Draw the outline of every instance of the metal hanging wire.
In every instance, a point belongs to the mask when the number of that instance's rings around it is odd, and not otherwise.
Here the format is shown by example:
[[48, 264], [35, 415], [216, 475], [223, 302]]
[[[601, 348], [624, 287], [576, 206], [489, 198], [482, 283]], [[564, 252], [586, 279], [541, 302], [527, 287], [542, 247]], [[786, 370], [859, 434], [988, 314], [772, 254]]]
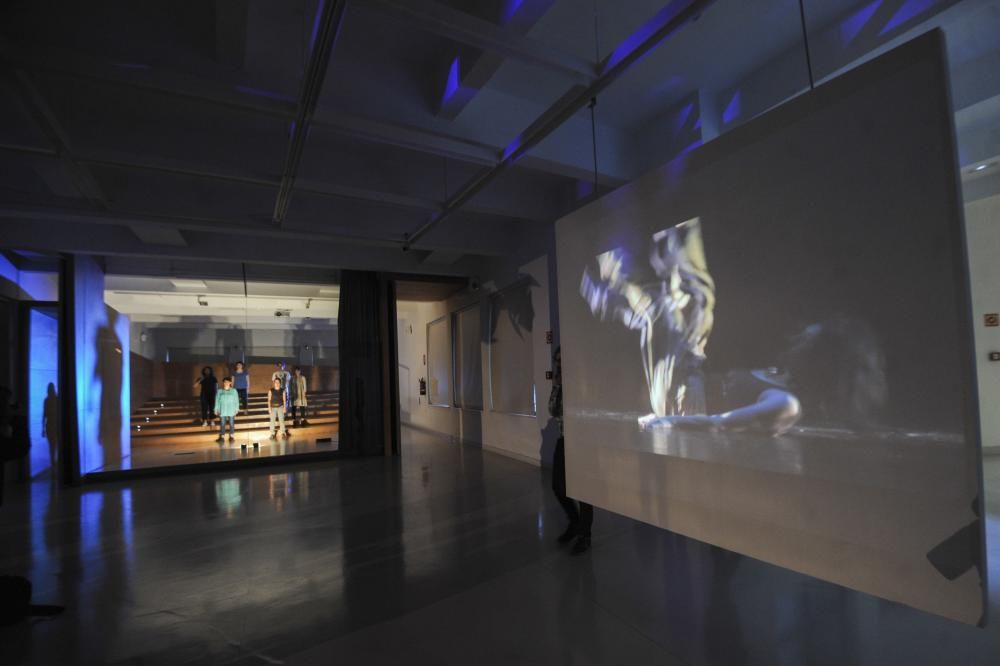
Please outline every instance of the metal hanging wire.
[[804, 47], [805, 57], [809, 81], [810, 90], [815, 90], [815, 85], [808, 34], [806, 18], [804, 6], [804, 0], [799, 0], [800, 18]]

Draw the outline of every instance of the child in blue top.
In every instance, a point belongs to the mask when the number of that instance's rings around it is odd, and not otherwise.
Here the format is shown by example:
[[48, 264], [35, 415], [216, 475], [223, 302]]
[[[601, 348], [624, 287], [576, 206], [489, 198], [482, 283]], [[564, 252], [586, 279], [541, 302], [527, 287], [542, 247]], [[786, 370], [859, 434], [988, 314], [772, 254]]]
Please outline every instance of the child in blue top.
[[220, 417], [220, 428], [219, 435], [216, 441], [220, 443], [224, 441], [225, 430], [227, 422], [229, 426], [229, 443], [235, 442], [234, 434], [235, 430], [235, 417], [239, 411], [240, 406], [239, 395], [237, 391], [232, 387], [233, 380], [230, 376], [223, 379], [223, 388], [216, 393], [214, 409], [215, 414]]
[[233, 374], [234, 386], [238, 394], [240, 406], [245, 413], [248, 409], [247, 403], [249, 384], [249, 373], [245, 370], [245, 366], [243, 362], [237, 362], [235, 366], [235, 370]]

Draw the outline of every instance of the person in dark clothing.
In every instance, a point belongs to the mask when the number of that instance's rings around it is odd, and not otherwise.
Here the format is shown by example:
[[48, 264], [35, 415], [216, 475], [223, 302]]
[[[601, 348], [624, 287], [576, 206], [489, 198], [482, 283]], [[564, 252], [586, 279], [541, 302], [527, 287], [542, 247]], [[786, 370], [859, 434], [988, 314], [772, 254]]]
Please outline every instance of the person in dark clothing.
[[560, 546], [576, 540], [571, 551], [574, 555], [587, 552], [591, 544], [591, 530], [593, 519], [593, 506], [583, 502], [578, 502], [568, 497], [566, 491], [565, 451], [564, 447], [563, 424], [561, 362], [561, 349], [557, 346], [553, 359], [553, 385], [549, 400], [549, 414], [558, 422], [560, 435], [556, 444], [552, 472], [552, 485], [555, 496], [563, 508], [569, 520], [569, 525], [557, 540]]
[[200, 386], [200, 400], [202, 423], [203, 427], [209, 427], [214, 420], [214, 408], [218, 382], [213, 370], [210, 366], [204, 366], [201, 372], [201, 375], [194, 384], [195, 388]]

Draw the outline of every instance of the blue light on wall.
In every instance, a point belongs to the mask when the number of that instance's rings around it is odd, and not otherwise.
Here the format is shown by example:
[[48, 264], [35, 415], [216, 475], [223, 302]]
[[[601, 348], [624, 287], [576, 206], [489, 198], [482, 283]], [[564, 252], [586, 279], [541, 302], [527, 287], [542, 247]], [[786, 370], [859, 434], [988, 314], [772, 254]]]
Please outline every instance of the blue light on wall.
[[29, 320], [28, 363], [28, 394], [27, 398], [29, 425], [28, 429], [31, 446], [29, 457], [29, 473], [32, 478], [36, 478], [52, 468], [57, 463], [61, 429], [60, 422], [58, 371], [58, 319], [54, 312], [35, 308], [30, 311]]
[[83, 475], [97, 470], [128, 468], [130, 445], [129, 414], [130, 410], [129, 379], [129, 320], [104, 304], [104, 276], [99, 266], [89, 257], [77, 257], [75, 261], [74, 286], [76, 308], [74, 326], [76, 345], [76, 380], [79, 444], [79, 472]]

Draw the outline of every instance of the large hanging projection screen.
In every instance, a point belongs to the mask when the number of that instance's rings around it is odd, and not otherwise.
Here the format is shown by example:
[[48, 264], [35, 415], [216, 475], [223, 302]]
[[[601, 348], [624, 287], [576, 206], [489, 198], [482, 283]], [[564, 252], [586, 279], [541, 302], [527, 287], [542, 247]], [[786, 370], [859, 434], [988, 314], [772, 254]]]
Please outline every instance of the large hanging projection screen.
[[675, 160], [557, 222], [557, 235], [568, 489], [571, 496], [628, 516], [800, 572], [968, 623], [980, 622], [984, 607], [980, 453], [961, 211], [941, 34], [933, 32], [853, 71]]

